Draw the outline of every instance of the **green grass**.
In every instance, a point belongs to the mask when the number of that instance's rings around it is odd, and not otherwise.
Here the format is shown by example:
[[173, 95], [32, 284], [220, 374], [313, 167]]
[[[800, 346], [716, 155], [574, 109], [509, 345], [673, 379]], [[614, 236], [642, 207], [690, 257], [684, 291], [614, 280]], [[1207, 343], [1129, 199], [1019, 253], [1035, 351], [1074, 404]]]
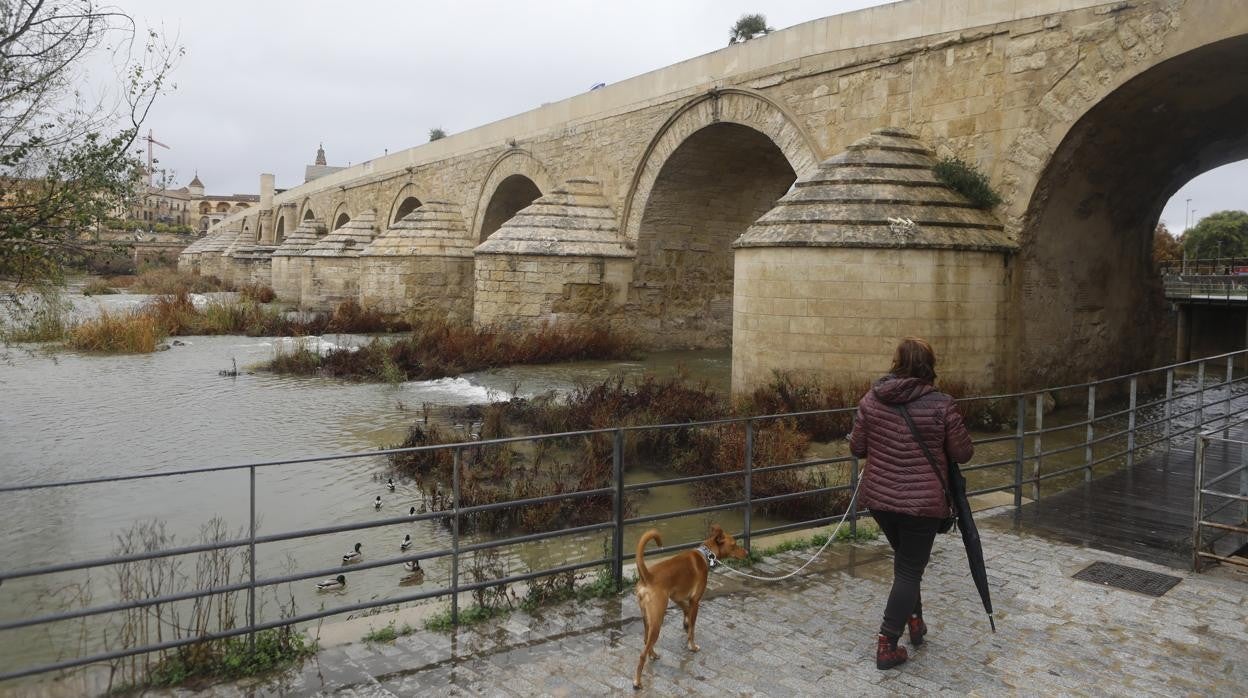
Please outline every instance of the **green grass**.
[[371, 630], [361, 638], [363, 642], [374, 643], [387, 643], [394, 642], [398, 637], [413, 634], [416, 629], [410, 625], [405, 624], [401, 627], [397, 627], [393, 621], [383, 627]]
[[[531, 612], [543, 607], [566, 601], [613, 597], [632, 587], [638, 581], [635, 575], [625, 577], [617, 588], [610, 570], [600, 567], [592, 579], [586, 584], [575, 586], [565, 584], [549, 587], [534, 583], [529, 586], [527, 594], [520, 602], [518, 609]], [[460, 610], [458, 626], [469, 626], [495, 618], [508, 615], [516, 609], [504, 607], [494, 608], [473, 605]], [[446, 607], [426, 620], [424, 626], [427, 630], [442, 632], [450, 631], [456, 626], [452, 621], [450, 608]]]
[[[500, 608], [491, 608], [473, 605], [460, 610], [458, 626], [470, 626], [509, 613], [510, 609]], [[425, 629], [432, 631], [449, 631], [457, 626], [452, 619], [451, 609], [447, 607], [425, 620], [424, 625]]]
[[317, 644], [292, 627], [283, 627], [256, 632], [254, 651], [249, 651], [246, 635], [186, 646], [171, 652], [149, 670], [141, 684], [124, 686], [113, 689], [112, 694], [141, 694], [145, 689], [177, 686], [191, 682], [210, 682], [262, 675], [283, 669], [316, 652]]

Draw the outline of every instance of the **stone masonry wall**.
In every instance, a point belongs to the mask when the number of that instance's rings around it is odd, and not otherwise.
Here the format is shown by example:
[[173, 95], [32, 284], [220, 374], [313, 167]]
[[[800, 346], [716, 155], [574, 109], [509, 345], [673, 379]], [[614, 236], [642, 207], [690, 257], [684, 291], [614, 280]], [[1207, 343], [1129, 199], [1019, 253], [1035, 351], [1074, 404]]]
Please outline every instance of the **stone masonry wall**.
[[359, 280], [360, 276], [360, 259], [356, 257], [317, 257], [309, 256], [303, 258], [305, 262], [301, 270], [301, 282], [300, 305], [304, 310], [329, 311], [348, 300], [358, 301], [360, 294]]
[[300, 300], [303, 269], [306, 265], [305, 258], [281, 255], [273, 257], [271, 261], [271, 285], [278, 299], [287, 302], [296, 302]]
[[267, 286], [272, 286], [272, 275], [271, 258], [267, 257], [260, 258], [234, 258], [231, 275], [234, 286], [240, 286], [248, 284], [255, 284]]
[[531, 329], [547, 324], [574, 323], [603, 317], [622, 292], [630, 272], [631, 260], [527, 255], [479, 255], [475, 257], [474, 323], [481, 327], [501, 327], [515, 329]]
[[360, 296], [362, 303], [374, 305], [384, 312], [434, 316], [453, 322], [471, 322], [473, 314], [473, 259], [468, 257], [422, 256], [361, 256]]
[[788, 371], [838, 385], [858, 385], [887, 373], [898, 338], [911, 335], [928, 338], [937, 354], [939, 375], [987, 389], [998, 384], [1002, 373], [1008, 304], [1009, 270], [1000, 253], [934, 250], [815, 248], [748, 248], [736, 250], [732, 391], [740, 393], [768, 380], [775, 371]]

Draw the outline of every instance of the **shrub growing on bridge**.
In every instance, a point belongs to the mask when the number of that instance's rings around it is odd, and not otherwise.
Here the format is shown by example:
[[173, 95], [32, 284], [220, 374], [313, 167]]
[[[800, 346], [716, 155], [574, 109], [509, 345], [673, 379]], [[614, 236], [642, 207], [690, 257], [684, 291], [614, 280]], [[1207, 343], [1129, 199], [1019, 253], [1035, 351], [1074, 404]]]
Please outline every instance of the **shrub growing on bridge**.
[[945, 157], [938, 162], [933, 171], [940, 181], [964, 196], [975, 206], [982, 209], [992, 209], [1002, 202], [1001, 197], [993, 188], [988, 178], [973, 165], [957, 157]]

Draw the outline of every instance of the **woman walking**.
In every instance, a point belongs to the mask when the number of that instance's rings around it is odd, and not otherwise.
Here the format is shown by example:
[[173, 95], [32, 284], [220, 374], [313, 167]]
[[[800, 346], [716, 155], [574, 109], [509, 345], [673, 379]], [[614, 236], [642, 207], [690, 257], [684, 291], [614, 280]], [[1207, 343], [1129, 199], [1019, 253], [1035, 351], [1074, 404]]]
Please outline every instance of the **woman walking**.
[[850, 439], [853, 455], [867, 460], [862, 483], [862, 499], [894, 550], [894, 578], [877, 641], [876, 668], [883, 670], [902, 664], [908, 657], [906, 648], [897, 646], [902, 633], [908, 628], [911, 646], [921, 645], [927, 630], [922, 613], [920, 584], [936, 535], [950, 512], [947, 490], [949, 459], [962, 464], [974, 455], [971, 439], [953, 398], [934, 389], [936, 357], [927, 341], [914, 337], [903, 339], [896, 349], [890, 373], [879, 379], [859, 402]]

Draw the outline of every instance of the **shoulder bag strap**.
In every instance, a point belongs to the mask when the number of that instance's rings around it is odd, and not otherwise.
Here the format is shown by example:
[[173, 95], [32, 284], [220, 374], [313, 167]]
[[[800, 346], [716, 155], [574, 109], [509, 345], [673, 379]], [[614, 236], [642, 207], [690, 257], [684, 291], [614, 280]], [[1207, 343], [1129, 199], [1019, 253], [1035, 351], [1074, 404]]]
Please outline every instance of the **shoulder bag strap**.
[[940, 473], [937, 463], [929, 449], [925, 443], [905, 405], [894, 405], [894, 407], [903, 417], [907, 423], [912, 434], [922, 450], [941, 486], [946, 498], [947, 503], [952, 503], [952, 498], [944, 477]]

